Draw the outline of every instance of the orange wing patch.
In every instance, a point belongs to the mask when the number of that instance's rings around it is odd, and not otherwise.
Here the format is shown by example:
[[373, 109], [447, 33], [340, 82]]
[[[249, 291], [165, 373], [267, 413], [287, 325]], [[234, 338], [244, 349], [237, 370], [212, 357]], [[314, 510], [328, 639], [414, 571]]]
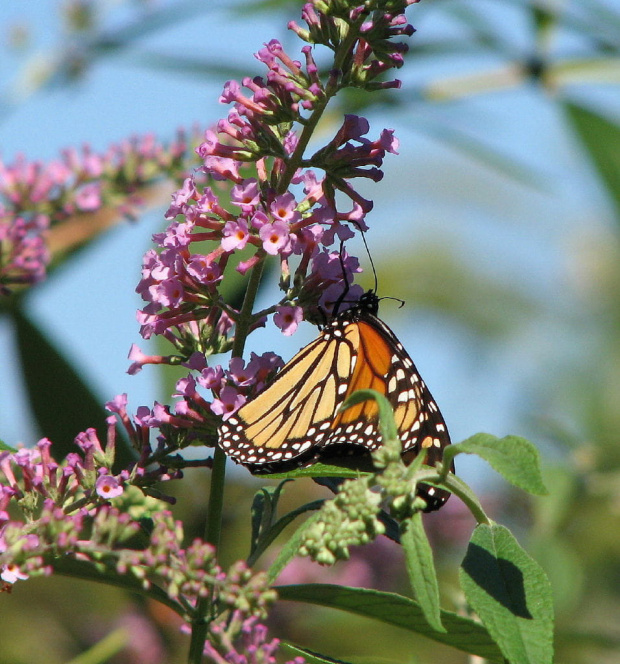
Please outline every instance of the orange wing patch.
[[[344, 335], [358, 350], [356, 362], [344, 399], [348, 398], [353, 392], [362, 389], [373, 389], [387, 396], [387, 388], [386, 377], [391, 364], [391, 352], [389, 347], [375, 328], [363, 322], [347, 326]], [[362, 420], [373, 422], [377, 420], [378, 412], [376, 401], [372, 400], [367, 400], [348, 409], [338, 415], [334, 420], [331, 428], [335, 429], [339, 426]]]

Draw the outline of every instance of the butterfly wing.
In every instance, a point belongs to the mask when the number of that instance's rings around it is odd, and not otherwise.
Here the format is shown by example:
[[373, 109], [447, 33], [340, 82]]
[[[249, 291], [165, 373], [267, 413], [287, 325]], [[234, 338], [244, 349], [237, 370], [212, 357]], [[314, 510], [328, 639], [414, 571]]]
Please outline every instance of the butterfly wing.
[[[447, 427], [435, 402], [411, 359], [390, 328], [375, 316], [377, 297], [367, 293], [367, 300], [335, 317], [318, 338], [299, 351], [283, 368], [270, 386], [249, 402], [219, 427], [219, 445], [230, 456], [255, 472], [278, 472], [335, 456], [365, 454], [381, 445], [376, 401], [369, 400], [339, 412], [340, 407], [347, 397], [359, 389], [374, 389], [387, 397], [393, 408], [405, 460], [410, 460], [422, 452], [426, 463], [431, 466], [441, 459], [444, 447], [450, 443]], [[424, 485], [419, 487], [419, 494], [427, 500], [428, 510], [437, 509], [447, 500], [448, 492]]]

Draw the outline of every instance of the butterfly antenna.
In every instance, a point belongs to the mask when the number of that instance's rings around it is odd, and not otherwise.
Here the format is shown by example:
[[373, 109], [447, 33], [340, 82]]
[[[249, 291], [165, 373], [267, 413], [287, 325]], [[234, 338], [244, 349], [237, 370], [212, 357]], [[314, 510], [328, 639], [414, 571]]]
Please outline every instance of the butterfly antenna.
[[347, 278], [343, 255], [344, 249], [344, 242], [345, 241], [341, 240], [339, 251], [339, 258], [342, 270], [343, 279], [344, 283], [344, 288], [341, 294], [336, 301], [333, 308], [332, 312], [332, 316], [336, 316], [340, 307], [349, 291], [350, 285]]
[[364, 231], [360, 230], [362, 239], [366, 249], [369, 259], [373, 273], [374, 279], [374, 291], [376, 295], [378, 286], [378, 281], [377, 274], [373, 260], [366, 240]]

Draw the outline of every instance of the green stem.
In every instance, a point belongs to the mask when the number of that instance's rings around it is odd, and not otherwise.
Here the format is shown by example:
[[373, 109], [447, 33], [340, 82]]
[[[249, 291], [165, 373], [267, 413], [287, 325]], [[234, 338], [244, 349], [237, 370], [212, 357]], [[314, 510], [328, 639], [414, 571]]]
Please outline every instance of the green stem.
[[[205, 526], [205, 541], [219, 548], [222, 525], [226, 464], [226, 456], [220, 448], [215, 448], [211, 480], [207, 518]], [[252, 313], [264, 267], [264, 255], [251, 272], [243, 303], [236, 322], [236, 329], [232, 352], [232, 357], [242, 357], [246, 339], [255, 318]], [[208, 633], [209, 624], [215, 612], [213, 592], [210, 597], [199, 600], [192, 622], [192, 630], [188, 660], [188, 664], [200, 664], [203, 659], [204, 646]]]
[[[280, 194], [286, 192], [295, 173], [302, 163], [303, 156], [310, 140], [330, 100], [340, 89], [337, 84], [328, 84], [325, 90], [325, 98], [317, 102], [312, 113], [305, 123], [294, 152], [288, 161], [286, 170], [278, 184], [277, 190]], [[334, 69], [341, 69], [344, 61], [358, 37], [357, 26], [352, 26], [347, 36], [343, 40], [334, 56]]]
[[491, 525], [491, 521], [485, 512], [477, 497], [468, 485], [458, 477], [451, 473], [444, 478], [435, 471], [422, 471], [416, 475], [416, 480], [420, 482], [428, 481], [435, 486], [447, 488], [455, 495], [464, 502], [471, 512], [478, 524], [482, 524]]

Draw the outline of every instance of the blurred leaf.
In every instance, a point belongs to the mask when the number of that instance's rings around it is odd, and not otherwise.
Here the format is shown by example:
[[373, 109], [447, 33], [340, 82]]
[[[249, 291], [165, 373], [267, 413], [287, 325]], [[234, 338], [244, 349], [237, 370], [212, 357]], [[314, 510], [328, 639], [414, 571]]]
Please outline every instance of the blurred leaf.
[[300, 0], [250, 0], [243, 2], [235, 7], [233, 12], [244, 16], [251, 12], [256, 13], [271, 11], [282, 12], [286, 10], [288, 14], [298, 15], [300, 5]]
[[620, 126], [601, 115], [576, 103], [565, 101], [563, 105], [573, 129], [580, 139], [591, 159], [616, 208], [617, 218], [620, 223]]
[[545, 73], [545, 78], [555, 86], [584, 83], [596, 83], [615, 84], [620, 83], [620, 59], [607, 57], [585, 57], [579, 58], [565, 59], [550, 66]]
[[0, 441], [0, 451], [9, 451], [10, 453], [14, 453], [18, 450], [17, 449], [10, 446], [5, 443], [1, 440]]
[[195, 78], [200, 77], [204, 79], [209, 77], [226, 80], [232, 79], [239, 80], [248, 75], [248, 67], [243, 68], [233, 67], [227, 62], [222, 62], [212, 58], [208, 60], [201, 58], [190, 57], [183, 55], [164, 54], [157, 52], [143, 52], [134, 58], [138, 63], [160, 71], [166, 71]]
[[[534, 316], [536, 304], [533, 297], [523, 296], [514, 288], [514, 284], [504, 285], [466, 263], [461, 250], [451, 247], [447, 238], [441, 244], [417, 242], [414, 246], [403, 242], [389, 260], [382, 258], [379, 262], [375, 259], [381, 275], [381, 290], [386, 294], [398, 296], [406, 301], [408, 311], [415, 306], [423, 306], [452, 315], [462, 325], [467, 325], [477, 334], [492, 338], [501, 338], [507, 335], [514, 335], [520, 324]], [[403, 278], [403, 266], [406, 265], [407, 279]]]
[[117, 628], [104, 637], [87, 651], [70, 660], [67, 664], [104, 664], [117, 654], [121, 652], [129, 643], [130, 639], [130, 634], [126, 628]]
[[441, 620], [447, 633], [438, 632], [430, 628], [418, 603], [413, 600], [394, 593], [326, 584], [302, 584], [275, 587], [281, 600], [304, 602], [342, 610], [370, 618], [414, 632], [421, 634], [435, 641], [487, 659], [492, 662], [504, 662], [503, 656], [485, 628], [475, 621], [447, 611], [441, 611]]
[[216, 9], [211, 3], [197, 3], [191, 0], [182, 0], [166, 5], [161, 5], [155, 9], [147, 12], [142, 12], [134, 19], [121, 26], [115, 26], [114, 30], [103, 32], [94, 39], [90, 45], [91, 52], [95, 54], [104, 54], [111, 51], [116, 54], [119, 50], [128, 48], [141, 39], [163, 30], [167, 30], [176, 23], [186, 21], [196, 14]]
[[444, 450], [444, 463], [449, 464], [458, 453], [474, 454], [484, 459], [499, 473], [507, 480], [516, 486], [535, 495], [544, 495], [548, 493], [543, 482], [540, 467], [540, 455], [536, 447], [526, 439], [516, 436], [507, 436], [501, 439], [487, 433], [479, 433], [460, 443], [449, 446]]
[[476, 612], [511, 664], [551, 664], [553, 657], [553, 605], [550, 584], [542, 569], [520, 546], [511, 533], [503, 526], [482, 524], [475, 528], [459, 573], [460, 582], [469, 603]]
[[76, 579], [99, 583], [119, 588], [126, 592], [131, 592], [143, 597], [159, 602], [181, 616], [185, 615], [183, 607], [158, 586], [153, 583], [146, 588], [142, 580], [128, 574], [120, 574], [112, 567], [97, 566], [97, 564], [67, 556], [62, 556], [51, 561], [54, 573]]
[[[22, 376], [39, 432], [53, 442], [53, 453], [56, 460], [61, 460], [70, 452], [75, 450], [74, 439], [77, 434], [91, 427], [97, 429], [101, 440], [105, 440], [107, 430], [106, 419], [109, 415], [103, 408], [103, 399], [97, 398], [86, 383], [63, 354], [41, 330], [32, 322], [21, 307], [16, 306], [11, 312], [16, 335]], [[122, 438], [117, 437], [116, 466], [126, 467], [134, 458]]]
[[551, 584], [556, 614], [563, 613], [568, 616], [571, 611], [579, 610], [584, 588], [584, 566], [575, 549], [567, 542], [563, 540], [561, 534], [550, 530], [547, 534], [529, 538], [528, 549], [545, 571]]
[[432, 550], [424, 529], [421, 512], [415, 512], [411, 517], [403, 522], [401, 526], [401, 542], [404, 551], [408, 575], [416, 598], [430, 627], [439, 632], [446, 632], [441, 622], [441, 613], [438, 583], [433, 558]]
[[450, 16], [455, 18], [460, 21], [469, 32], [468, 38], [479, 44], [483, 45], [497, 53], [507, 55], [511, 55], [510, 45], [506, 38], [497, 28], [497, 27], [489, 17], [489, 12], [485, 11], [483, 5], [478, 8], [474, 5], [466, 3], [449, 3], [445, 5], [445, 9]]
[[295, 645], [285, 641], [280, 643], [280, 649], [290, 655], [297, 657], [301, 656], [307, 664], [349, 664], [341, 659], [334, 659], [325, 655], [321, 655], [317, 653]]

